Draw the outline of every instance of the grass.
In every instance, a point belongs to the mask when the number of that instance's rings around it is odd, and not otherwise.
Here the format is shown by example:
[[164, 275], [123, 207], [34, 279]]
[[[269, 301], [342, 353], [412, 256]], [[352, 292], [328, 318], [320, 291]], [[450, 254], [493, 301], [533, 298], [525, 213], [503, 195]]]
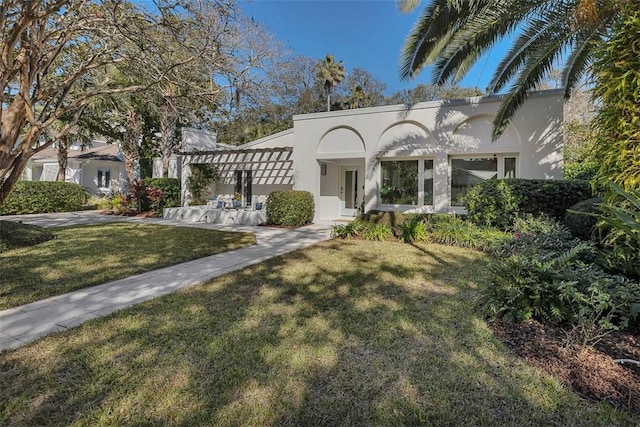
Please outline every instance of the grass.
[[10, 352], [0, 353], [0, 425], [383, 425], [476, 425], [499, 426], [528, 425], [637, 425], [640, 421], [605, 405], [588, 403], [554, 380], [526, 364], [494, 338], [475, 307], [476, 290], [486, 281], [488, 258], [480, 252], [436, 245], [408, 245], [388, 242], [330, 241], [217, 278], [207, 283], [132, 307]]
[[51, 231], [39, 226], [0, 220], [0, 253], [6, 250], [35, 245], [55, 238]]
[[130, 223], [112, 223], [108, 224], [51, 229], [56, 238], [35, 246], [25, 247], [0, 253], [0, 309], [5, 309], [91, 286], [127, 277], [151, 270], [235, 249], [255, 243], [254, 235], [246, 233], [231, 233], [193, 228]]

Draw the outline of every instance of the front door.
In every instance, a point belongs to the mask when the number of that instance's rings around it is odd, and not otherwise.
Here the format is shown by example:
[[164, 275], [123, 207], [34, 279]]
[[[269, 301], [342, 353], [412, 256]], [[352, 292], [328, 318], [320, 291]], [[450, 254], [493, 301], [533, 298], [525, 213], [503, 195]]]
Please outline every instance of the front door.
[[341, 195], [340, 200], [341, 206], [341, 210], [340, 214], [343, 216], [356, 216], [363, 202], [364, 180], [361, 167], [353, 166], [343, 166], [341, 176]]

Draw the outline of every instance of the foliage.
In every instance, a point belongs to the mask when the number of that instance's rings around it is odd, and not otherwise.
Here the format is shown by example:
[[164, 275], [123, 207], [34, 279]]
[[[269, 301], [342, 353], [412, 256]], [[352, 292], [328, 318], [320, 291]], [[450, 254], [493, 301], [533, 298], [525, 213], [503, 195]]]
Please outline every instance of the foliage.
[[13, 222], [9, 221], [0, 221], [0, 253], [6, 250], [35, 245], [45, 242], [54, 238], [54, 234], [45, 228], [33, 225]]
[[30, 181], [21, 181], [15, 185], [13, 190], [0, 208], [0, 214], [6, 215], [11, 214], [23, 214], [78, 211], [83, 209], [90, 196], [87, 190], [77, 184], [64, 182]]
[[358, 216], [357, 219], [363, 222], [380, 223], [388, 226], [393, 229], [399, 226], [403, 223], [405, 219], [405, 215], [400, 212], [394, 211], [386, 211], [372, 210]]
[[317, 79], [321, 84], [325, 92], [327, 100], [327, 111], [330, 111], [331, 102], [330, 101], [331, 93], [337, 84], [344, 80], [345, 76], [345, 69], [342, 61], [336, 62], [333, 55], [326, 55], [323, 61], [320, 61], [317, 66]]
[[600, 213], [600, 206], [603, 202], [603, 197], [595, 197], [577, 203], [569, 208], [565, 214], [564, 221], [565, 225], [574, 236], [582, 239], [587, 240], [593, 237], [598, 220], [596, 216], [593, 216]]
[[[506, 40], [510, 40], [511, 46], [497, 65], [488, 89], [489, 94], [496, 94], [508, 89], [494, 122], [493, 138], [497, 138], [533, 90], [551, 74], [554, 64], [564, 62], [564, 67], [560, 86], [565, 88], [565, 97], [569, 98], [573, 89], [580, 84], [582, 75], [587, 72], [593, 51], [602, 41], [606, 31], [618, 15], [620, 9], [616, 1], [594, 2], [590, 1], [553, 2], [535, 1], [497, 0], [488, 2], [443, 0], [430, 0], [406, 40], [401, 57], [401, 76], [406, 79], [415, 78], [427, 65], [433, 65], [433, 84], [460, 81], [478, 60], [485, 57], [486, 53]], [[401, 9], [408, 11], [413, 10], [419, 2], [414, 0], [400, 0]]]
[[311, 223], [315, 213], [315, 204], [313, 195], [309, 191], [288, 190], [272, 191], [267, 199], [266, 210], [267, 220], [269, 224], [283, 226], [299, 227]]
[[614, 198], [609, 198], [600, 206], [603, 213], [599, 216], [600, 222], [599, 226], [603, 244], [605, 248], [604, 256], [607, 267], [640, 279], [640, 190], [632, 190], [626, 191], [612, 181], [609, 186], [611, 194], [618, 195]]
[[534, 179], [530, 180], [522, 179], [504, 179], [502, 180], [487, 180], [473, 186], [466, 194], [464, 198], [464, 204], [470, 220], [479, 225], [496, 227], [506, 229], [510, 227], [516, 215], [527, 214], [545, 214], [553, 218], [559, 219], [563, 217], [566, 209], [578, 202], [591, 197], [591, 189], [587, 181], [567, 181]]
[[181, 184], [179, 179], [173, 178], [144, 178], [143, 181], [146, 186], [162, 191], [162, 197], [160, 209], [164, 208], [177, 207], [181, 205]]
[[336, 224], [332, 225], [331, 232], [331, 237], [333, 238], [350, 239], [358, 236], [362, 228], [362, 222], [356, 219], [345, 224]]
[[399, 232], [399, 239], [404, 243], [411, 243], [419, 241], [427, 241], [429, 238], [429, 229], [423, 219], [418, 216], [413, 216], [406, 219], [402, 224], [398, 226]]
[[[121, 110], [112, 106], [124, 98], [138, 98], [138, 104], [151, 109], [153, 102], [144, 102], [144, 97], [158, 86], [165, 100], [194, 99], [195, 93], [187, 89], [197, 85], [197, 98], [201, 105], [204, 96], [223, 97], [227, 92], [216, 84], [222, 68], [236, 63], [228, 58], [243, 50], [231, 41], [247, 37], [238, 35], [235, 6], [232, 1], [202, 2], [187, 0], [176, 3], [161, 1], [153, 8], [130, 1], [77, 0], [36, 1], [4, 0], [0, 9], [0, 32], [2, 36], [0, 73], [2, 108], [2, 130], [0, 143], [0, 205], [19, 179], [29, 158], [39, 151], [53, 144], [54, 139], [45, 140], [41, 138], [55, 123], [64, 122], [55, 135], [60, 141], [77, 130], [76, 124], [87, 116], [96, 115], [95, 123], [122, 135], [123, 124], [135, 117], [136, 126], [141, 122], [142, 113], [131, 109]], [[131, 142], [139, 143], [139, 138], [119, 139], [133, 149], [123, 151], [132, 153], [136, 151]], [[139, 125], [123, 132], [133, 137]], [[124, 156], [128, 167], [135, 156]], [[101, 108], [92, 108], [95, 103], [102, 104]], [[191, 110], [190, 118], [198, 113]]]
[[188, 180], [188, 189], [191, 195], [191, 200], [190, 204], [195, 205], [202, 205], [207, 203], [206, 197], [206, 193], [212, 185], [214, 185], [220, 176], [217, 166], [213, 164], [191, 164], [190, 167], [191, 171], [191, 175]]
[[448, 219], [439, 216], [434, 222], [429, 221], [430, 236], [430, 240], [437, 243], [452, 245], [480, 250], [488, 250], [503, 242], [507, 238], [506, 234], [498, 230], [485, 227], [479, 227], [470, 221], [465, 220], [458, 216], [448, 215]]
[[387, 103], [392, 104], [399, 104], [412, 105], [420, 102], [437, 101], [441, 100], [458, 99], [471, 97], [482, 96], [484, 93], [477, 88], [467, 87], [462, 87], [452, 84], [441, 85], [425, 84], [421, 83], [410, 89], [405, 89], [394, 93], [387, 99]]
[[626, 189], [640, 188], [640, 113], [640, 71], [640, 58], [638, 54], [640, 50], [640, 40], [638, 36], [640, 29], [640, 10], [636, 1], [629, 2], [617, 2], [622, 17], [614, 26], [610, 38], [595, 51], [596, 60], [593, 65], [595, 80], [593, 95], [599, 106], [594, 123], [598, 131], [594, 155], [599, 165], [597, 180], [605, 186], [611, 180]]
[[573, 325], [571, 341], [579, 340], [582, 344], [592, 343], [608, 332], [627, 327], [635, 321], [640, 310], [640, 285], [622, 276], [605, 273], [593, 263], [597, 253], [593, 244], [573, 238], [565, 227], [547, 218], [528, 217], [516, 222], [516, 231], [512, 240], [491, 251], [494, 257], [494, 263], [491, 267], [492, 283], [481, 292], [486, 311], [490, 316], [506, 318], [517, 321], [533, 318], [540, 320]]
[[376, 223], [366, 222], [362, 224], [361, 235], [364, 240], [377, 241], [385, 241], [393, 237], [393, 232], [392, 228], [387, 225], [383, 223]]

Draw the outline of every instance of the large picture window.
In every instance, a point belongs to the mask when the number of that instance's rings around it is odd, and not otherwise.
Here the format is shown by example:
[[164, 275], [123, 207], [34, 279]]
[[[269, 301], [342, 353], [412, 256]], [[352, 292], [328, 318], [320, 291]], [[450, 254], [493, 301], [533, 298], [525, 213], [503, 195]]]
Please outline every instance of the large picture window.
[[451, 159], [451, 202], [452, 206], [463, 206], [463, 198], [467, 191], [475, 184], [490, 179], [497, 179], [498, 175], [498, 158], [477, 158], [455, 159]]
[[428, 206], [433, 205], [434, 193], [434, 161], [431, 159], [409, 159], [407, 160], [391, 160], [381, 161], [382, 178], [381, 183], [380, 199], [382, 204], [396, 205]]
[[381, 165], [382, 177], [380, 195], [382, 204], [407, 205], [418, 205], [418, 160], [399, 160], [397, 161], [381, 161]]

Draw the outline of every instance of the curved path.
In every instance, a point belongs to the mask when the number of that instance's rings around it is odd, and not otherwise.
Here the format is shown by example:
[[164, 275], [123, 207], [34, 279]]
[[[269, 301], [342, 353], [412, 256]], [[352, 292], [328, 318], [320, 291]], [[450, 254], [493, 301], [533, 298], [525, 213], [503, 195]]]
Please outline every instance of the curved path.
[[327, 240], [330, 236], [330, 225], [316, 224], [297, 229], [284, 229], [264, 227], [233, 226], [199, 223], [183, 223], [160, 219], [149, 219], [100, 215], [93, 211], [54, 214], [5, 216], [1, 220], [10, 220], [50, 227], [118, 221], [130, 221], [170, 225], [250, 232], [256, 236], [257, 244], [252, 246], [199, 259], [147, 272], [142, 274], [65, 294], [6, 310], [0, 311], [0, 350], [13, 349], [56, 331], [72, 328], [88, 320], [109, 314], [115, 311], [180, 289], [198, 284], [210, 279], [277, 256]]

